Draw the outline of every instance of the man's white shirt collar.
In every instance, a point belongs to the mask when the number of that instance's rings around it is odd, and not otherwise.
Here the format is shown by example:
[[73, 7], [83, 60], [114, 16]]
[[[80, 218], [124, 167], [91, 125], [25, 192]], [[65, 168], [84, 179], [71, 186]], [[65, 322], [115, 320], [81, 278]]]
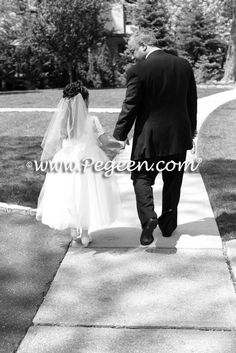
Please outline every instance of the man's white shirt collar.
[[158, 48], [154, 48], [151, 50], [150, 51], [146, 56], [145, 59], [147, 59], [149, 55], [158, 50], [162, 50]]

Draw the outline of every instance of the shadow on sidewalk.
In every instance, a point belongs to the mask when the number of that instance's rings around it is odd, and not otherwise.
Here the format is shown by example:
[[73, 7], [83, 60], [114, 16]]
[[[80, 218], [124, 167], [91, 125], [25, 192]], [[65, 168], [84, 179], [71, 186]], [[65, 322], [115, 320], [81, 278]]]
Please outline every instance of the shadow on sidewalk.
[[219, 235], [214, 219], [209, 217], [210, 218], [204, 218], [197, 221], [181, 224], [177, 228], [174, 232], [171, 237], [167, 238], [162, 236], [158, 226], [154, 233], [154, 241], [149, 247], [144, 247], [140, 245], [140, 241], [141, 229], [136, 227], [116, 227], [99, 230], [92, 233], [93, 242], [90, 244], [89, 248], [93, 249], [104, 248], [113, 249], [116, 253], [118, 248], [138, 248], [167, 249], [172, 249], [171, 254], [173, 250], [177, 251], [178, 244], [180, 241], [189, 243], [189, 248], [191, 248], [191, 240], [193, 243], [192, 247], [195, 247], [197, 239], [193, 238], [203, 236], [212, 237], [212, 240]]
[[67, 250], [70, 239], [68, 232], [60, 232], [52, 230], [38, 222], [31, 216], [22, 215], [11, 213], [10, 214], [0, 213], [0, 291], [1, 295], [0, 302], [0, 353], [12, 353], [17, 347], [19, 342], [24, 336], [26, 331], [31, 324], [32, 320], [44, 298]]

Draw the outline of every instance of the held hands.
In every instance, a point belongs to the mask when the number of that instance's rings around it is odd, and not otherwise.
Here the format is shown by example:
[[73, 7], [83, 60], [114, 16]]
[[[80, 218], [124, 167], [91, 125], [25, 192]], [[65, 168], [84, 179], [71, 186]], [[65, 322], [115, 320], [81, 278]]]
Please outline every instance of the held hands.
[[107, 156], [110, 160], [113, 160], [116, 156], [118, 154], [117, 151], [111, 150], [112, 149], [107, 149], [105, 152]]
[[124, 141], [119, 141], [113, 138], [108, 138], [108, 140], [105, 145], [103, 144], [102, 148], [110, 160], [112, 160], [120, 153], [125, 149], [125, 146], [129, 144], [129, 140], [127, 139]]

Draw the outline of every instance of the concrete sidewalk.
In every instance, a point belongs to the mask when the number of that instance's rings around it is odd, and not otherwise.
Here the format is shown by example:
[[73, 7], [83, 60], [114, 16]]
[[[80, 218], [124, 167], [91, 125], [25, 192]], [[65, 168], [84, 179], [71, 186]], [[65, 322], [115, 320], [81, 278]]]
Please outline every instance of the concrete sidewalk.
[[[221, 241], [206, 191], [200, 174], [185, 174], [179, 210], [179, 227], [171, 238], [163, 238], [157, 228], [155, 232], [155, 241], [150, 247], [139, 246], [140, 227], [137, 218], [133, 188], [129, 175], [119, 174], [119, 180], [123, 209], [123, 213], [112, 227], [103, 231], [98, 231], [93, 234], [93, 242], [89, 248], [85, 249], [80, 246], [70, 247], [34, 320], [19, 348], [16, 353], [65, 353], [69, 352], [90, 353], [155, 353], [163, 352], [176, 353], [233, 353], [236, 349], [236, 296]], [[161, 180], [158, 178], [154, 189], [157, 213], [160, 214], [161, 206], [160, 202]], [[215, 100], [210, 97], [202, 107], [200, 99], [200, 111], [210, 110], [209, 105], [215, 110]], [[120, 158], [127, 158], [128, 148]], [[225, 95], [222, 103], [232, 99]], [[218, 93], [216, 99], [220, 101]], [[203, 119], [198, 117], [202, 124]]]

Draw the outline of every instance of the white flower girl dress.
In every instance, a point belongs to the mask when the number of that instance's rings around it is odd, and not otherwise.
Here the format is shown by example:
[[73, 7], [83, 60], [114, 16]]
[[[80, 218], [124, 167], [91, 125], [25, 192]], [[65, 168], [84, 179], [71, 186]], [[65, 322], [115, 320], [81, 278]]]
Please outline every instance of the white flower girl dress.
[[42, 188], [39, 196], [37, 210], [36, 219], [52, 228], [60, 230], [69, 228], [78, 230], [88, 230], [88, 235], [95, 230], [103, 228], [115, 221], [119, 210], [120, 202], [119, 190], [115, 174], [105, 178], [103, 173], [97, 172], [91, 167], [87, 168], [83, 173], [83, 160], [87, 159], [89, 160], [106, 162], [110, 160], [105, 153], [99, 146], [99, 137], [105, 133], [97, 117], [88, 115], [87, 107], [80, 93], [70, 99], [63, 98], [60, 102], [56, 113], [49, 126], [42, 143], [43, 150], [41, 161], [47, 161], [52, 159], [52, 164], [58, 167], [63, 165], [72, 166], [72, 171], [66, 171], [62, 168], [57, 172], [48, 171]]

